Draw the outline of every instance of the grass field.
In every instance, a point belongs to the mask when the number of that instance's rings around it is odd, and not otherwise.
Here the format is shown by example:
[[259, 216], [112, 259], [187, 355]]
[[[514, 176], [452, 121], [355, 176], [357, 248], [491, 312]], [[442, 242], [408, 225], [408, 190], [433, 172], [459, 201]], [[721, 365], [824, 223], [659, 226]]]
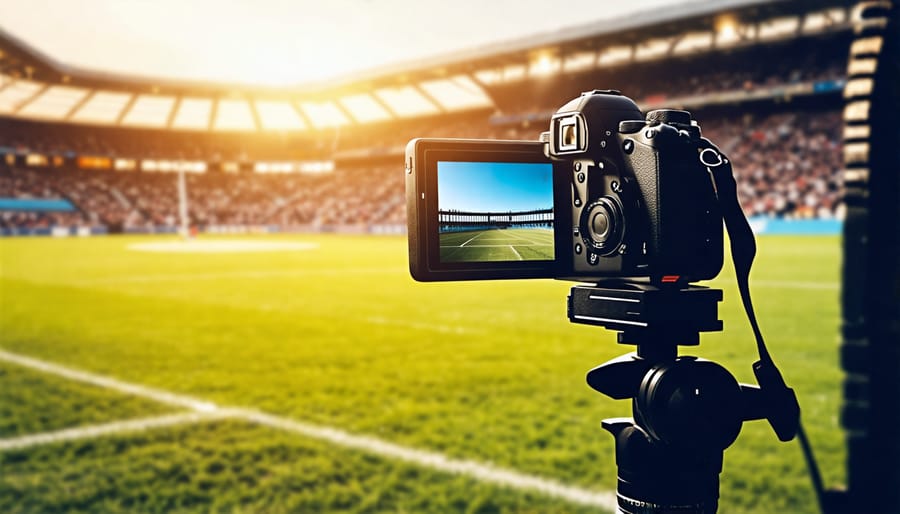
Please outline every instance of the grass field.
[[[549, 280], [419, 284], [408, 278], [405, 238], [311, 235], [266, 237], [259, 240], [315, 243], [304, 250], [254, 253], [174, 253], [133, 251], [129, 246], [166, 238], [0, 239], [0, 350], [141, 386], [344, 432], [357, 436], [551, 480], [579, 490], [609, 492], [615, 487], [612, 437], [600, 428], [601, 419], [629, 415], [630, 402], [609, 400], [584, 385], [585, 371], [632, 348], [615, 344], [613, 333], [566, 322], [565, 297], [571, 284]], [[4, 512], [594, 512], [603, 511], [526, 487], [515, 489], [470, 473], [456, 474], [360, 448], [237, 417], [43, 443], [3, 450], [2, 441], [74, 427], [91, 427], [116, 421], [167, 416], [186, 409], [110, 386], [88, 384], [0, 359], [0, 510]], [[804, 420], [828, 484], [843, 481], [843, 437], [837, 422], [841, 378], [837, 351], [839, 242], [836, 237], [762, 237], [752, 284], [760, 321], [774, 357], [800, 398]], [[817, 512], [798, 443], [779, 443], [766, 422], [750, 422], [726, 455], [721, 489], [723, 513]], [[754, 344], [728, 267], [713, 284], [726, 290], [720, 313], [727, 332], [705, 335], [701, 346], [688, 352], [721, 362], [743, 381], [753, 381]]]
[[553, 235], [552, 230], [537, 228], [508, 228], [444, 233], [440, 235], [440, 258], [442, 262], [472, 262], [534, 260], [554, 260]]

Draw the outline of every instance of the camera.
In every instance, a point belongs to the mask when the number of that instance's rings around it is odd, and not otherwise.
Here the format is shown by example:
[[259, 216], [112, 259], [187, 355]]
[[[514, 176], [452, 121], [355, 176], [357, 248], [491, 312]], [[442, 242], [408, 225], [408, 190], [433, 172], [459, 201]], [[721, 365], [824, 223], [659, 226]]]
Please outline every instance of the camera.
[[615, 90], [597, 90], [584, 93], [561, 107], [550, 119], [550, 129], [536, 141], [413, 139], [406, 150], [408, 228], [411, 275], [421, 281], [514, 278], [552, 278], [586, 281], [608, 278], [644, 279], [656, 283], [684, 283], [716, 277], [723, 264], [723, 222], [707, 160], [719, 155], [705, 155], [699, 126], [686, 111], [656, 110], [644, 116], [633, 101]]

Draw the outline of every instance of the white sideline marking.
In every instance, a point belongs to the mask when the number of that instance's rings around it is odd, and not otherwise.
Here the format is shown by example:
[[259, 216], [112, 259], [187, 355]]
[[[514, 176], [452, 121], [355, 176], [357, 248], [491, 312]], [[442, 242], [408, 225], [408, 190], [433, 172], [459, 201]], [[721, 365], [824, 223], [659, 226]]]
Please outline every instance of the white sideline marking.
[[243, 411], [247, 419], [261, 424], [304, 435], [308, 437], [327, 441], [339, 446], [360, 450], [453, 474], [468, 476], [480, 481], [527, 491], [535, 491], [572, 502], [585, 505], [602, 507], [614, 511], [617, 505], [615, 493], [592, 491], [565, 485], [555, 481], [500, 468], [468, 460], [450, 458], [440, 453], [406, 447], [369, 436], [355, 435], [336, 428], [318, 426], [253, 411]]
[[460, 245], [458, 246], [463, 247], [467, 245], [465, 244], [467, 244], [478, 237], [484, 234], [484, 232], [480, 232], [474, 236]]
[[214, 403], [179, 394], [121, 381], [116, 379], [81, 371], [33, 358], [0, 350], [0, 360], [2, 360], [62, 377], [131, 395], [147, 398], [165, 404], [177, 406], [200, 412], [214, 412], [218, 407]]
[[[510, 246], [508, 245], [484, 245], [478, 244], [480, 245], [470, 245], [466, 248], [492, 248]], [[529, 244], [525, 245], [520, 245], [518, 246], [539, 247], [552, 247], [552, 244]], [[457, 246], [453, 245], [442, 245], [441, 248], [457, 248]]]
[[171, 426], [196, 423], [201, 421], [234, 417], [234, 413], [226, 410], [211, 412], [186, 412], [161, 416], [128, 420], [72, 428], [9, 438], [0, 439], [0, 451], [18, 450], [40, 445], [98, 437], [126, 432], [133, 432]]
[[[615, 494], [607, 491], [595, 491], [565, 485], [557, 481], [509, 470], [470, 460], [450, 458], [440, 453], [403, 446], [369, 436], [353, 434], [335, 427], [313, 424], [242, 408], [224, 408], [212, 403], [188, 396], [126, 382], [5, 351], [0, 348], [0, 361], [11, 362], [22, 366], [166, 404], [189, 408], [197, 412], [118, 422], [21, 437], [15, 439], [33, 438], [28, 446], [77, 438], [94, 437], [126, 430], [157, 427], [215, 418], [233, 418], [287, 431], [336, 445], [414, 464], [441, 472], [466, 476], [484, 482], [525, 491], [533, 491], [573, 503], [603, 508], [613, 512], [618, 508]], [[59, 438], [61, 433], [69, 433], [69, 439]]]
[[512, 245], [508, 245], [508, 246], [515, 254], [520, 261], [524, 259], [522, 257], [519, 253]]

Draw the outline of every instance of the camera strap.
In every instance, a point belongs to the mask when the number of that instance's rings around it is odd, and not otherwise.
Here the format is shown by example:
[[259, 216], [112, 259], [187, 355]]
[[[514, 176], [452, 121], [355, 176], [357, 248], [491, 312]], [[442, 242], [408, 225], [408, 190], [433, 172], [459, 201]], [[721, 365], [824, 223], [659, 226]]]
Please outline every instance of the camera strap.
[[730, 242], [732, 259], [734, 264], [737, 283], [743, 305], [755, 338], [760, 359], [752, 366], [767, 407], [767, 419], [781, 441], [788, 441], [794, 438], [800, 428], [800, 409], [794, 390], [788, 387], [768, 351], [756, 318], [749, 290], [749, 275], [756, 252], [756, 245], [754, 235], [738, 199], [737, 186], [730, 161], [718, 148], [705, 138], [701, 138], [699, 156], [699, 160], [711, 175], [715, 188]]

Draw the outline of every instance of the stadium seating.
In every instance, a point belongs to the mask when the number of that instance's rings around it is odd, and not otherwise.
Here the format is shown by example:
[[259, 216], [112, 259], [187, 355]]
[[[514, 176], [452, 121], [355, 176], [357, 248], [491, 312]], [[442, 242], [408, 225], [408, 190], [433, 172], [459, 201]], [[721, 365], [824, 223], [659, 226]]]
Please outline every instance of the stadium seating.
[[[801, 39], [713, 54], [701, 59], [684, 58], [663, 64], [637, 62], [606, 69], [485, 87], [495, 104], [495, 112], [448, 113], [406, 121], [393, 121], [313, 132], [243, 136], [239, 133], [191, 132], [59, 124], [14, 120], [0, 126], [0, 145], [15, 152], [0, 163], [0, 198], [65, 198], [78, 207], [76, 213], [0, 212], [0, 229], [44, 229], [56, 226], [100, 226], [113, 231], [173, 231], [179, 225], [177, 175], [173, 173], [84, 169], [78, 162], [80, 156], [97, 156], [108, 161], [149, 159], [194, 160], [208, 164], [209, 171], [187, 176], [190, 222], [201, 229], [218, 230], [230, 227], [277, 227], [283, 230], [369, 230], [374, 226], [404, 226], [405, 218], [401, 159], [404, 145], [411, 137], [443, 137], [536, 139], [554, 110], [581, 91], [614, 85], [643, 104], [681, 105], [686, 97], [698, 103], [690, 106], [704, 133], [730, 155], [735, 164], [743, 206], [748, 215], [787, 219], [841, 218], [840, 98], [835, 89], [798, 100], [776, 97], [750, 104], [716, 102], [719, 94], [735, 90], [749, 94], [761, 90], [771, 93], [798, 83], [842, 83], [848, 34], [820, 38]], [[253, 172], [254, 163], [265, 159], [286, 161], [321, 160], [337, 162], [335, 171], [323, 174], [273, 174]], [[31, 154], [50, 156], [57, 161], [29, 167], [21, 157]], [[237, 166], [238, 173], [222, 172], [220, 164], [227, 161]], [[801, 56], [796, 60], [780, 59], [783, 54]]]

